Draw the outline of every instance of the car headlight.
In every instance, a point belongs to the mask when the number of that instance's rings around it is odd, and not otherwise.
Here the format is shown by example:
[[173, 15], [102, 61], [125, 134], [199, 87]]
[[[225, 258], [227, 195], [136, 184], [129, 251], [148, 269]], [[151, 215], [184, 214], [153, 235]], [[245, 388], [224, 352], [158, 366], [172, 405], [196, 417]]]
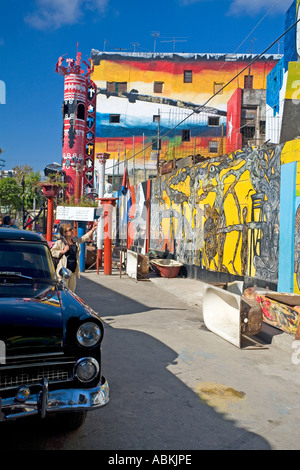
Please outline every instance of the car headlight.
[[88, 347], [92, 347], [96, 345], [100, 340], [102, 335], [102, 332], [98, 324], [97, 324], [93, 322], [85, 322], [80, 325], [78, 329], [76, 334], [77, 340], [81, 346]]
[[82, 358], [76, 363], [74, 372], [77, 379], [81, 381], [82, 382], [87, 382], [91, 381], [96, 377], [99, 372], [99, 365], [95, 358], [89, 357], [85, 357], [83, 358]]

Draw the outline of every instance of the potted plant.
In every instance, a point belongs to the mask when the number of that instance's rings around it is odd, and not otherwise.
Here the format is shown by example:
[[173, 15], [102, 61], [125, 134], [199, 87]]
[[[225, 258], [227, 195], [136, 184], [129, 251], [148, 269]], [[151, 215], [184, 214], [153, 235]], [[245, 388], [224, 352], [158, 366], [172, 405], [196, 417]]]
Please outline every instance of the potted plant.
[[47, 198], [54, 197], [58, 196], [59, 190], [60, 188], [68, 186], [67, 185], [67, 183], [64, 183], [61, 176], [56, 174], [50, 174], [47, 178], [47, 179], [39, 183], [39, 184], [42, 188], [43, 193]]

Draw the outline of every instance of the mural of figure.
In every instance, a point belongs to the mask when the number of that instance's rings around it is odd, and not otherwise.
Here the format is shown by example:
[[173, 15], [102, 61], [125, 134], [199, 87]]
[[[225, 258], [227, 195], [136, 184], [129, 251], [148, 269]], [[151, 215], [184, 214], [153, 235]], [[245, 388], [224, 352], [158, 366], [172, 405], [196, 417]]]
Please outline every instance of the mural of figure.
[[248, 258], [248, 231], [247, 218], [248, 210], [247, 206], [244, 206], [242, 211], [243, 221], [242, 236], [241, 257], [241, 272], [242, 276], [247, 274]]
[[208, 270], [212, 261], [213, 261], [215, 269], [217, 269], [215, 258], [218, 252], [218, 239], [217, 232], [219, 215], [216, 209], [210, 207], [207, 203], [204, 207], [204, 213], [205, 219], [203, 230], [204, 228], [204, 240], [205, 244], [204, 246], [205, 256], [207, 260], [207, 266]]

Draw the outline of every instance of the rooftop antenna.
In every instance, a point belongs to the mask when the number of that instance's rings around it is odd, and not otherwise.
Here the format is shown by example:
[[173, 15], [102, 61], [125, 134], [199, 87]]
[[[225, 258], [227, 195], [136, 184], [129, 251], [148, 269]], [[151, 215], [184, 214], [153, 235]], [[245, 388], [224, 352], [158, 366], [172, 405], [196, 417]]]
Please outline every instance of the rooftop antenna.
[[[252, 45], [250, 53], [253, 54], [254, 44], [254, 42], [257, 38], [254, 37], [251, 39]], [[248, 75], [250, 78], [251, 72], [251, 67], [249, 67], [248, 71]]]
[[174, 38], [164, 38], [168, 40], [160, 41], [161, 42], [173, 42], [173, 52], [175, 52], [175, 46], [176, 42], [186, 42], [188, 38], [172, 37]]
[[253, 54], [254, 46], [254, 41], [258, 39], [254, 37], [251, 39], [252, 44], [251, 49], [251, 54]]
[[160, 36], [160, 32], [154, 31], [150, 34], [153, 36], [154, 36], [154, 54], [156, 51], [156, 38]]
[[123, 51], [123, 50], [125, 51], [129, 49], [118, 48], [114, 47], [113, 46], [109, 41], [105, 40], [104, 41], [104, 52], [105, 50], [105, 45], [108, 44], [109, 44], [110, 48], [114, 50]]
[[136, 42], [132, 43], [130, 44], [132, 44], [134, 48], [134, 52], [136, 52], [136, 46], [137, 48], [140, 44]]

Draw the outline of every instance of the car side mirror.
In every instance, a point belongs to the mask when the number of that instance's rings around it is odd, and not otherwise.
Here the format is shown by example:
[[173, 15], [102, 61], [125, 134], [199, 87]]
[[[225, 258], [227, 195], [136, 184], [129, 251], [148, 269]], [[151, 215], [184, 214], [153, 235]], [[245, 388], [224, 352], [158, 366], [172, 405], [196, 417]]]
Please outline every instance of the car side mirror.
[[64, 279], [69, 279], [71, 277], [72, 273], [70, 270], [64, 267], [62, 267], [59, 271], [58, 275]]

